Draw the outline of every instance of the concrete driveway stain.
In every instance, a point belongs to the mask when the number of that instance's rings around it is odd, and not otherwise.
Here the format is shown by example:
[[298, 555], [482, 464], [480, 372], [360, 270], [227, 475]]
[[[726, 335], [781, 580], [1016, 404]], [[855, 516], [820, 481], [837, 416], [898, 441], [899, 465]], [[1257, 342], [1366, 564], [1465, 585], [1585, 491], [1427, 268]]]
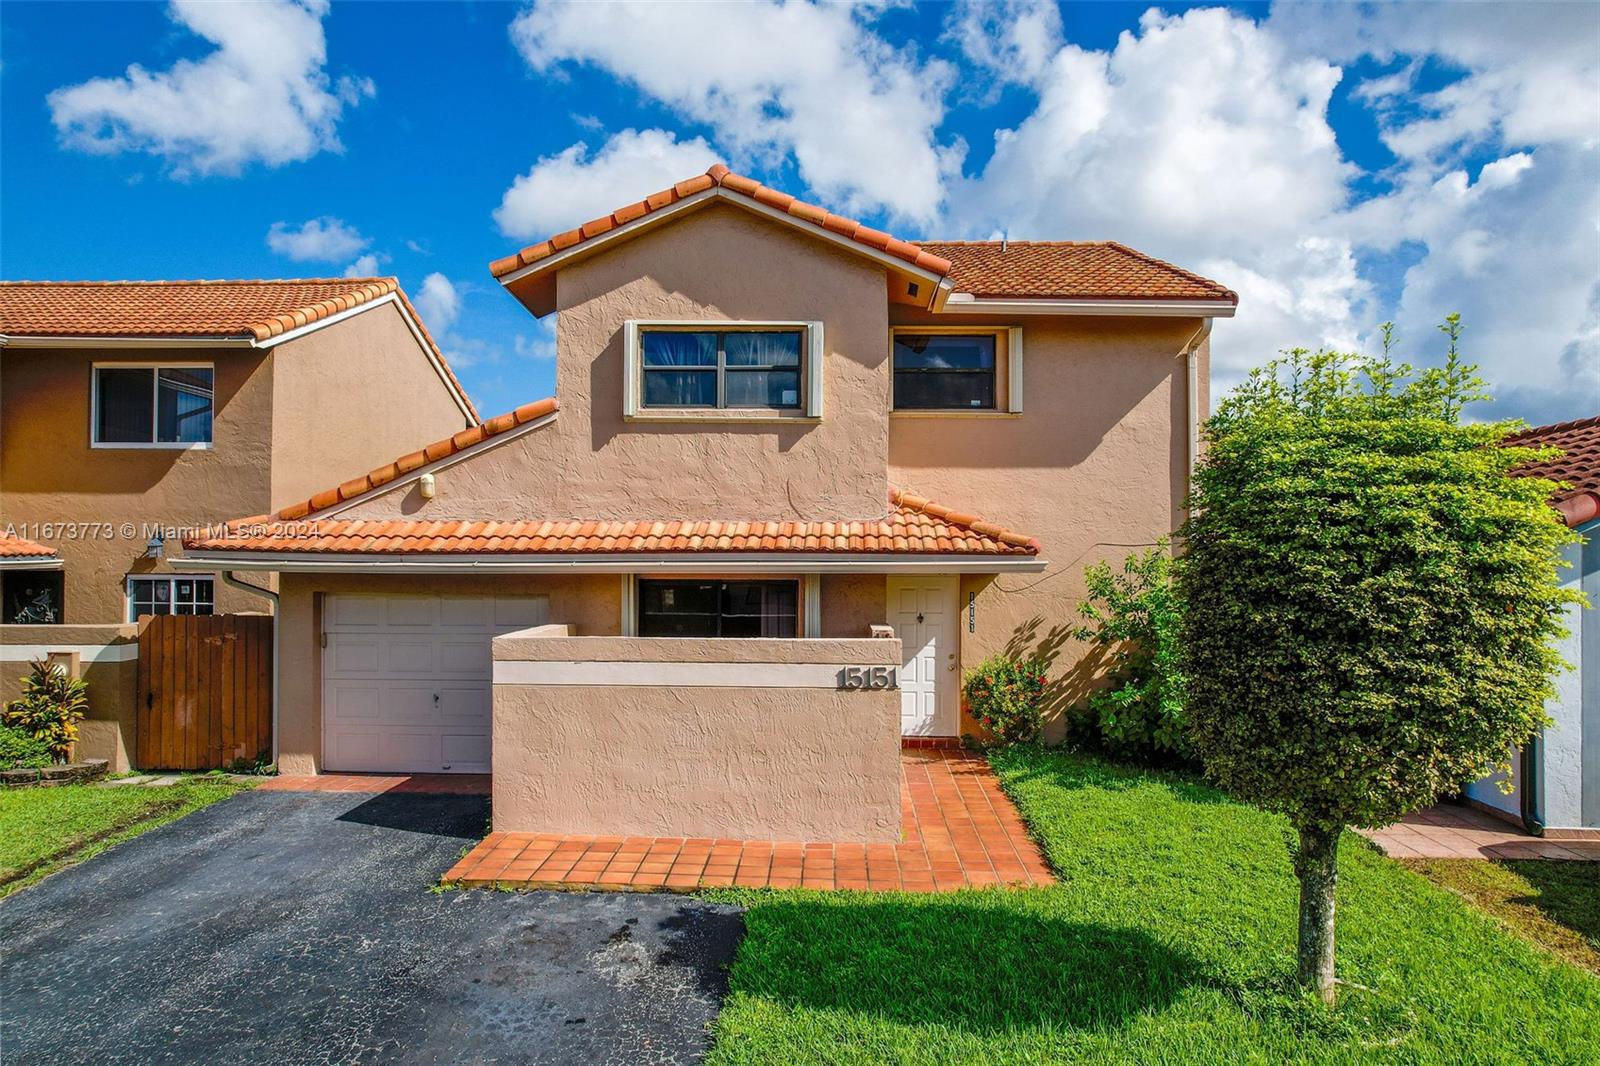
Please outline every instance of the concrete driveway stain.
[[692, 1063], [703, 1058], [743, 924], [739, 909], [666, 894], [432, 891], [431, 886], [487, 824], [486, 797], [249, 791], [137, 838], [0, 902], [0, 1057], [7, 1063]]

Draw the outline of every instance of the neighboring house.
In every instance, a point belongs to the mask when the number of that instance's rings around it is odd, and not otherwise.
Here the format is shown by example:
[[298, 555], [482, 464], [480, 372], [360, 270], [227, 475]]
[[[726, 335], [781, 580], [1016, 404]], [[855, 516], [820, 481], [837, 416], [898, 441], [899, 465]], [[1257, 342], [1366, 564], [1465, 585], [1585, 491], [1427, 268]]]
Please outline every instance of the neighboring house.
[[[217, 535], [186, 540], [184, 567], [277, 573], [281, 586], [279, 763], [287, 770], [494, 771], [497, 827], [671, 826], [682, 832], [879, 834], [899, 829], [827, 822], [856, 798], [827, 790], [848, 780], [898, 807], [898, 734], [944, 739], [975, 730], [959, 709], [962, 673], [995, 652], [1044, 656], [1068, 695], [1091, 683], [1069, 639], [1086, 564], [1149, 545], [1179, 525], [1206, 392], [1210, 321], [1235, 313], [1236, 295], [1215, 283], [1114, 243], [904, 242], [718, 168], [492, 264], [492, 274], [535, 316], [557, 315], [557, 394], [396, 459]], [[826, 664], [885, 665], [899, 667], [898, 690], [843, 703]], [[490, 646], [495, 634], [545, 622], [556, 628]], [[766, 803], [786, 808], [776, 821], [750, 813]], [[900, 640], [866, 642], [875, 628]]]
[[[443, 435], [478, 421], [473, 407], [393, 277], [262, 281], [0, 282], [0, 535], [0, 626], [1, 637], [0, 666], [6, 687], [53, 635], [39, 636], [37, 625], [124, 627], [143, 615], [271, 611], [270, 601], [198, 573], [175, 573], [165, 557], [185, 531], [230, 514], [274, 508], [398, 451], [418, 433]], [[68, 643], [88, 648], [93, 634], [77, 631]], [[98, 656], [125, 659], [133, 650], [123, 645]], [[125, 713], [102, 705], [95, 715]]]
[[1511, 793], [1502, 792], [1503, 774], [1483, 779], [1468, 786], [1467, 795], [1477, 803], [1520, 819], [1552, 836], [1600, 836], [1600, 612], [1595, 609], [1600, 603], [1600, 415], [1590, 418], [1529, 429], [1508, 438], [1508, 443], [1537, 447], [1552, 446], [1564, 452], [1558, 459], [1520, 468], [1519, 474], [1544, 477], [1567, 484], [1551, 501], [1566, 524], [1584, 539], [1563, 549], [1563, 583], [1584, 593], [1588, 603], [1566, 608], [1567, 637], [1557, 649], [1572, 668], [1555, 678], [1556, 694], [1546, 709], [1552, 722], [1529, 747], [1512, 755]]

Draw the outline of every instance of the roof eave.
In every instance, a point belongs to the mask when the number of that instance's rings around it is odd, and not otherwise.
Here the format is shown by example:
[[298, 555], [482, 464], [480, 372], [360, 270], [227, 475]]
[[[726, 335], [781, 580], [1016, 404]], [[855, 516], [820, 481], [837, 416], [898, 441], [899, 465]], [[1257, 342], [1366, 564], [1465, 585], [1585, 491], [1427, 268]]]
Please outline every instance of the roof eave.
[[1086, 315], [1120, 317], [1177, 317], [1232, 318], [1237, 312], [1237, 300], [1170, 300], [1115, 298], [1018, 298], [982, 297], [963, 292], [953, 292], [938, 310], [948, 314], [982, 314]]
[[1049, 563], [1036, 555], [933, 554], [753, 552], [731, 553], [682, 552], [566, 554], [468, 554], [418, 553], [399, 555], [344, 553], [185, 550], [185, 556], [169, 559], [173, 568], [181, 571], [254, 570], [284, 573], [401, 573], [440, 574], [481, 573], [567, 573], [630, 574], [654, 572], [689, 573], [757, 572], [794, 574], [825, 573], [959, 573], [1042, 572]]

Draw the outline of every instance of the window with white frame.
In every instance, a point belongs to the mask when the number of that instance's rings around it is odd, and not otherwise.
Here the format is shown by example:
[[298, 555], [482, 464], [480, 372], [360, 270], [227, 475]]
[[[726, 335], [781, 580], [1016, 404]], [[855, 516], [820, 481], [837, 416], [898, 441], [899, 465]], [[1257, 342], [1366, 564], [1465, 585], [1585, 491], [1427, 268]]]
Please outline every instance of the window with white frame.
[[127, 591], [130, 621], [136, 621], [142, 615], [209, 615], [213, 613], [214, 599], [214, 583], [212, 577], [179, 575], [129, 576]]
[[625, 415], [694, 416], [700, 412], [732, 412], [734, 416], [821, 416], [821, 322], [761, 323], [630, 322], [626, 323], [625, 342], [627, 364]]
[[213, 427], [214, 369], [211, 365], [98, 365], [94, 367], [92, 410], [93, 443], [100, 446], [123, 447], [184, 447], [211, 444]]

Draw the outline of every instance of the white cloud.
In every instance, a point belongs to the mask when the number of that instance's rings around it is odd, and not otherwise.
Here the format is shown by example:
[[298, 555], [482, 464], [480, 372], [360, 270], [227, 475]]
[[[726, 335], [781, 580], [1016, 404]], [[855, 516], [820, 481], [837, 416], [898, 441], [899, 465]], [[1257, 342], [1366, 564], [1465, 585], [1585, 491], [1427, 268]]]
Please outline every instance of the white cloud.
[[1042, 75], [1062, 43], [1061, 10], [1053, 0], [960, 0], [951, 14], [947, 36], [958, 44], [967, 60], [991, 74], [1000, 83], [1032, 83]]
[[522, 358], [537, 361], [553, 361], [556, 356], [556, 316], [547, 316], [543, 319], [535, 320], [533, 324], [536, 334], [531, 337], [519, 333], [515, 335], [513, 347], [516, 354]]
[[309, 220], [294, 228], [284, 221], [274, 222], [267, 233], [266, 243], [273, 252], [296, 261], [329, 261], [345, 259], [365, 249], [370, 243], [370, 239], [360, 234], [355, 228], [335, 217], [326, 216]]
[[637, 130], [625, 129], [613, 137], [592, 157], [585, 142], [572, 145], [558, 154], [539, 159], [531, 169], [513, 182], [493, 216], [503, 233], [521, 239], [543, 237], [578, 226], [652, 192], [702, 172], [718, 159], [702, 138], [679, 142], [673, 133], [655, 129]]
[[461, 310], [461, 296], [456, 286], [440, 272], [432, 272], [425, 277], [414, 301], [417, 310], [430, 331], [437, 336], [447, 334], [457, 321]]
[[340, 151], [336, 128], [345, 108], [375, 94], [370, 79], [329, 76], [322, 20], [328, 12], [328, 0], [263, 0], [253, 3], [208, 3], [203, 0], [173, 0], [168, 13], [175, 22], [216, 45], [216, 50], [198, 60], [180, 60], [166, 71], [151, 71], [132, 63], [123, 76], [99, 78], [55, 90], [47, 96], [52, 119], [64, 144], [101, 155], [137, 150], [164, 157], [174, 175], [238, 174], [251, 161], [274, 166], [307, 159], [321, 151]]
[[689, 120], [711, 126], [717, 143], [734, 153], [730, 163], [776, 170], [792, 157], [802, 181], [831, 207], [860, 214], [883, 211], [894, 218], [924, 222], [937, 218], [948, 176], [958, 169], [965, 148], [958, 141], [940, 144], [935, 132], [945, 116], [944, 94], [955, 76], [949, 65], [888, 44], [870, 27], [881, 6], [795, 3], [702, 4], [580, 4], [536, 2], [511, 24], [511, 38], [533, 71], [544, 73], [569, 62], [590, 64], [634, 85]]
[[345, 267], [343, 273], [345, 277], [371, 277], [377, 275], [380, 268], [380, 260], [378, 256], [370, 253], [359, 256], [355, 261]]

